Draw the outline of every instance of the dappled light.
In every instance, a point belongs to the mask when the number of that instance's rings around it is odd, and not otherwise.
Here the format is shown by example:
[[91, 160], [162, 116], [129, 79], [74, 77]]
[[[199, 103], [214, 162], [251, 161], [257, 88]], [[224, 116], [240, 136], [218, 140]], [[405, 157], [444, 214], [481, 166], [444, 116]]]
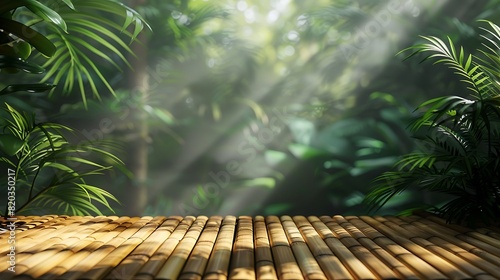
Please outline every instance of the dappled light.
[[427, 279], [500, 279], [500, 25], [500, 0], [435, 1], [431, 0], [314, 0], [2, 0], [0, 7], [0, 178], [0, 190], [0, 279]]
[[[433, 182], [445, 180], [434, 174], [412, 185], [403, 173], [386, 173], [396, 165], [420, 172], [427, 167], [439, 169], [444, 162], [434, 158], [440, 150], [456, 153], [478, 143], [488, 143], [488, 157], [495, 154], [497, 132], [487, 121], [475, 135], [494, 135], [486, 140], [480, 137], [472, 142], [466, 131], [473, 123], [462, 123], [459, 132], [450, 127], [439, 127], [429, 135], [417, 129], [430, 121], [439, 126], [444, 115], [456, 116], [455, 124], [476, 105], [475, 101], [466, 99], [470, 92], [459, 76], [467, 76], [474, 89], [489, 96], [497, 91], [494, 52], [498, 0], [466, 1], [459, 6], [450, 1], [331, 1], [265, 0], [183, 1], [137, 0], [124, 2], [125, 6], [110, 1], [98, 6], [76, 0], [47, 6], [38, 15], [29, 4], [10, 11], [20, 25], [48, 11], [52, 15], [35, 24], [36, 40], [25, 36], [16, 28], [6, 24], [2, 32], [5, 43], [0, 46], [5, 63], [2, 72], [2, 101], [9, 104], [0, 147], [7, 155], [1, 163], [22, 175], [21, 187], [30, 191], [20, 194], [17, 211], [40, 214], [51, 213], [141, 215], [321, 215], [325, 214], [366, 215], [383, 205], [379, 214], [410, 213], [417, 208], [437, 212], [458, 208], [464, 200], [478, 215], [495, 202], [474, 203], [476, 198], [452, 200], [455, 189], [435, 194]], [[420, 52], [448, 55], [447, 65], [458, 63], [449, 70], [443, 63], [420, 63]], [[495, 162], [485, 163], [492, 171], [478, 172], [477, 177], [486, 179], [496, 176]], [[425, 106], [417, 107], [426, 100], [440, 100], [430, 104], [441, 113], [434, 118]], [[485, 193], [497, 198], [498, 190], [493, 181]], [[415, 151], [432, 152], [428, 158], [417, 158]], [[458, 211], [451, 219], [463, 220], [468, 216]], [[24, 117], [24, 111], [35, 111], [35, 119]], [[480, 170], [467, 161], [463, 170]], [[432, 99], [457, 94], [455, 99]], [[410, 122], [421, 113], [423, 117], [415, 123]], [[30, 120], [31, 126], [23, 127], [23, 120]], [[458, 77], [452, 71], [462, 67]]]

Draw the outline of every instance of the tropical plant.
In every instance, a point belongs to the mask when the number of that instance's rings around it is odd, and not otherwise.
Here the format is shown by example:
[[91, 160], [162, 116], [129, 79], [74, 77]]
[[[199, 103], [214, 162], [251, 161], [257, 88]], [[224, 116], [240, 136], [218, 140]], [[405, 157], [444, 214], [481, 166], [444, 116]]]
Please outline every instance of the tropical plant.
[[[34, 114], [22, 114], [6, 103], [7, 117], [2, 118], [0, 127], [3, 132], [1, 150], [5, 155], [0, 158], [0, 162], [5, 163], [15, 178], [15, 185], [16, 199], [14, 204], [8, 204], [5, 212], [1, 212], [5, 217], [10, 213], [21, 213], [42, 209], [48, 213], [63, 213], [75, 215], [88, 215], [92, 213], [103, 214], [92, 202], [99, 202], [113, 212], [108, 200], [116, 200], [114, 196], [102, 189], [87, 183], [85, 179], [90, 176], [99, 174], [111, 168], [111, 164], [122, 165], [121, 161], [108, 150], [114, 146], [110, 143], [81, 142], [77, 145], [70, 145], [64, 133], [73, 132], [69, 127], [60, 124], [45, 122], [36, 124]], [[97, 160], [92, 159], [94, 155], [98, 155]]]
[[[43, 77], [41, 83], [33, 84], [10, 85], [2, 90], [0, 94], [5, 94], [17, 91], [43, 91], [51, 89], [55, 86], [44, 82], [50, 81], [61, 86], [64, 93], [71, 93], [76, 86], [80, 92], [82, 100], [86, 106], [88, 89], [95, 98], [100, 98], [96, 83], [101, 82], [113, 94], [114, 90], [102, 73], [101, 66], [97, 67], [96, 61], [105, 62], [119, 70], [122, 69], [118, 63], [128, 64], [123, 52], [132, 53], [127, 43], [115, 33], [120, 33], [133, 41], [142, 30], [144, 26], [144, 22], [139, 14], [132, 9], [116, 1], [110, 0], [69, 0], [51, 1], [47, 3], [35, 0], [8, 0], [0, 2], [0, 68], [5, 69], [20, 69], [30, 73], [44, 73], [44, 67], [48, 70]], [[49, 58], [40, 66], [27, 60], [31, 55], [32, 48], [36, 49], [42, 56]], [[115, 17], [124, 21], [122, 25], [116, 23]], [[134, 25], [133, 31], [128, 31], [129, 25]]]
[[[105, 64], [100, 64], [98, 69], [95, 61], [107, 62], [111, 67], [120, 70], [122, 65], [129, 65], [123, 53], [133, 53], [121, 34], [133, 42], [144, 26], [144, 21], [134, 10], [114, 0], [99, 1], [65, 0], [58, 1], [16, 0], [0, 2], [0, 67], [3, 73], [16, 73], [20, 70], [30, 73], [41, 74], [48, 69], [40, 83], [7, 84], [0, 92], [0, 96], [20, 91], [39, 92], [50, 90], [61, 84], [62, 93], [71, 93], [74, 88], [78, 88], [84, 106], [87, 107], [87, 91], [91, 92], [93, 97], [100, 99], [98, 82], [114, 94], [113, 88], [108, 79], [101, 72]], [[41, 208], [45, 211], [78, 215], [101, 214], [101, 210], [92, 203], [99, 202], [112, 211], [109, 201], [117, 199], [105, 190], [89, 184], [86, 180], [89, 176], [101, 174], [113, 166], [122, 166], [122, 162], [112, 154], [114, 144], [104, 141], [80, 141], [76, 146], [70, 144], [66, 137], [67, 132], [73, 132], [71, 128], [60, 124], [47, 122], [36, 122], [34, 114], [21, 113], [5, 102], [5, 116], [0, 124], [0, 162], [7, 164], [15, 181], [17, 205], [8, 204], [4, 216], [16, 213], [34, 211]], [[31, 61], [38, 61], [42, 57], [48, 58], [41, 66]], [[36, 49], [39, 54], [31, 57], [32, 49]], [[115, 23], [117, 18], [125, 21], [122, 25]], [[133, 30], [128, 30], [131, 25]]]
[[420, 105], [416, 110], [423, 110], [422, 114], [411, 123], [410, 127], [421, 147], [419, 151], [406, 155], [396, 164], [398, 170], [384, 173], [375, 179], [374, 188], [366, 197], [366, 202], [374, 209], [379, 208], [396, 195], [410, 188], [417, 188], [422, 191], [445, 193], [451, 197], [442, 205], [437, 205], [431, 208], [451, 222], [465, 222], [471, 225], [482, 223], [487, 224], [497, 222], [500, 213], [500, 27], [490, 21], [482, 21], [488, 24], [490, 28], [480, 28], [485, 32], [481, 36], [484, 42], [476, 55], [466, 55], [463, 48], [457, 49], [449, 37], [448, 44], [436, 37], [421, 37], [429, 42], [410, 47], [400, 52], [413, 51], [407, 58], [422, 53], [430, 53], [423, 60], [436, 59], [435, 64], [443, 64], [451, 68], [466, 86], [468, 97], [456, 96], [443, 96], [429, 100]]

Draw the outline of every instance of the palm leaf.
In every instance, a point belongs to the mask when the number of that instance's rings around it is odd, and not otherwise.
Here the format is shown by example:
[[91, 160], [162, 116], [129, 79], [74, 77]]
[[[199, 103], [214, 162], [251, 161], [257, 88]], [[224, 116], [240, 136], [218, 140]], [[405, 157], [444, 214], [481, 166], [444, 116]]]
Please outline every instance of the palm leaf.
[[[138, 34], [145, 26], [149, 27], [138, 13], [126, 6], [116, 1], [109, 0], [93, 1], [74, 0], [65, 2], [65, 6], [58, 10], [58, 13], [68, 28], [63, 29], [56, 25], [47, 25], [52, 34], [47, 36], [53, 43], [57, 50], [53, 55], [43, 66], [47, 71], [41, 82], [51, 81], [56, 84], [60, 84], [65, 93], [70, 93], [76, 87], [79, 91], [86, 108], [89, 91], [94, 98], [100, 99], [98, 83], [102, 83], [114, 96], [114, 91], [107, 78], [96, 64], [94, 56], [99, 58], [121, 71], [121, 63], [130, 67], [124, 53], [133, 54], [128, 45], [117, 33], [134, 40]], [[110, 19], [110, 16], [124, 21], [121, 25]], [[128, 32], [127, 27], [135, 25], [133, 32]], [[51, 94], [55, 93], [53, 88]]]
[[66, 32], [67, 31], [67, 27], [65, 22], [61, 16], [56, 12], [45, 5], [36, 0], [16, 0], [23, 3], [25, 7], [26, 7], [31, 11], [42, 19], [53, 24], [59, 28]]
[[410, 128], [426, 149], [405, 156], [395, 164], [399, 171], [385, 173], [374, 180], [374, 189], [366, 196], [366, 202], [373, 208], [380, 207], [397, 194], [414, 185], [423, 190], [446, 193], [455, 197], [438, 210], [449, 221], [467, 221], [470, 225], [480, 220], [485, 223], [497, 221], [500, 214], [500, 192], [499, 188], [500, 164], [499, 158], [500, 148], [500, 94], [499, 90], [500, 56], [500, 28], [489, 21], [490, 29], [482, 28], [487, 33], [481, 37], [486, 40], [480, 52], [483, 57], [466, 55], [462, 47], [458, 49], [449, 37], [447, 43], [435, 37], [421, 37], [429, 42], [413, 46], [402, 51], [413, 50], [406, 58], [407, 59], [421, 53], [431, 53], [422, 60], [434, 59], [436, 63], [445, 64], [459, 76], [471, 93], [472, 99], [455, 96], [447, 96], [435, 98], [422, 103], [416, 110], [423, 110], [422, 114], [411, 123]]
[[365, 197], [363, 202], [369, 206], [369, 211], [377, 211], [396, 195], [401, 193], [405, 190], [411, 187], [418, 178], [414, 177], [411, 173], [407, 173], [398, 171], [392, 171], [390, 172], [386, 172], [374, 179], [372, 187], [369, 193]]
[[[82, 142], [75, 146], [70, 145], [64, 134], [73, 131], [69, 127], [55, 123], [35, 123], [34, 114], [22, 114], [6, 103], [6, 110], [11, 117], [4, 120], [3, 129], [12, 133], [0, 135], [0, 143], [12, 141], [3, 136], [7, 136], [18, 139], [17, 144], [9, 149], [13, 152], [5, 157], [1, 157], [0, 161], [4, 162], [16, 170], [16, 188], [21, 189], [26, 189], [25, 198], [19, 198], [19, 211], [30, 211], [36, 208], [43, 207], [59, 212], [76, 215], [89, 215], [93, 213], [101, 214], [100, 210], [93, 204], [97, 202], [112, 211], [109, 200], [117, 200], [109, 192], [86, 183], [85, 179], [90, 176], [99, 175], [111, 169], [112, 165], [125, 169], [121, 160], [112, 153], [117, 147], [114, 143], [106, 142]], [[43, 178], [51, 174], [49, 182]]]
[[107, 198], [115, 200], [114, 196], [103, 190], [86, 184], [75, 183], [71, 185], [56, 185], [48, 189], [34, 199], [32, 203], [26, 210], [32, 208], [41, 207], [45, 209], [53, 209], [54, 212], [65, 213], [72, 215], [91, 215], [95, 214], [99, 215], [103, 215], [102, 213], [92, 202], [96, 201], [101, 203], [112, 211], [112, 209], [106, 199]]
[[452, 40], [448, 38], [449, 47], [439, 38], [431, 36], [430, 37], [420, 36], [424, 39], [430, 42], [430, 43], [421, 44], [410, 47], [399, 52], [398, 54], [410, 50], [414, 51], [404, 59], [412, 57], [417, 54], [425, 52], [431, 52], [431, 54], [425, 57], [422, 61], [425, 61], [430, 59], [437, 58], [434, 64], [441, 63], [445, 64], [455, 71], [454, 73], [462, 77], [461, 81], [465, 83], [468, 89], [472, 92], [473, 96], [479, 99], [482, 98], [482, 90], [486, 86], [491, 85], [487, 75], [482, 71], [481, 67], [474, 67], [470, 68], [474, 61], [473, 57], [469, 54], [465, 60], [465, 55], [463, 49], [461, 48], [458, 54]]
[[16, 21], [0, 17], [0, 25], [3, 33], [11, 33], [20, 38], [34, 47], [44, 55], [48, 57], [52, 56], [56, 50], [54, 44], [43, 35], [30, 27]]

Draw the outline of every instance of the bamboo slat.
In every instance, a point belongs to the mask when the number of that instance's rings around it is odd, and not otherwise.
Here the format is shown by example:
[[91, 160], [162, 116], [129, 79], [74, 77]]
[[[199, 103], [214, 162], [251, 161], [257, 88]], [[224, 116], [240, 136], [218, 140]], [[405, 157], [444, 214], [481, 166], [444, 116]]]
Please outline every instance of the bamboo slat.
[[[166, 232], [165, 233], [165, 242], [155, 251], [153, 255], [150, 259], [133, 278], [147, 280], [153, 279], [158, 273], [177, 246], [181, 241], [196, 219], [195, 217], [191, 216], [187, 216], [179, 222], [175, 221], [179, 219], [176, 217], [170, 222], [165, 224], [163, 228]], [[176, 228], [173, 230], [171, 229]]]
[[205, 274], [203, 279], [227, 279], [234, 237], [236, 222], [236, 217], [232, 216], [226, 216], [222, 222], [222, 225], [215, 244], [214, 249], [210, 257]]
[[139, 217], [85, 217], [48, 215], [44, 216], [19, 216], [15, 232], [16, 268], [14, 273], [7, 270], [10, 250], [10, 232], [0, 231], [0, 258], [6, 262], [0, 264], [0, 279], [62, 279], [141, 280], [168, 279], [398, 279], [500, 279], [500, 229], [493, 227], [473, 229], [457, 225], [450, 225], [435, 216], [386, 217], [350, 216], [305, 216], [209, 217], [181, 217], [177, 216]]
[[186, 262], [198, 239], [208, 219], [206, 216], [200, 216], [194, 221], [192, 225], [187, 232], [184, 237], [179, 243], [175, 249], [172, 254], [167, 260], [156, 276], [156, 279], [166, 280], [169, 279], [177, 279], [181, 272], [183, 267]]
[[269, 238], [265, 222], [265, 218], [262, 216], [257, 216], [254, 220], [254, 235], [255, 251], [256, 271], [256, 275], [257, 279], [268, 280], [278, 280], [274, 265]]
[[496, 265], [500, 266], [500, 259], [497, 255], [499, 248], [495, 248], [485, 243], [480, 241], [473, 238], [457, 238], [460, 234], [448, 228], [443, 227], [431, 222], [425, 221], [425, 219], [421, 219], [412, 223], [417, 226], [424, 229], [429, 232], [431, 232], [436, 236], [440, 237], [454, 244], [458, 245], [464, 249], [481, 257], [491, 262]]
[[[327, 259], [321, 256], [328, 256], [328, 259], [334, 259], [336, 255], [350, 274], [355, 276], [359, 279], [376, 279], [376, 276], [371, 272], [369, 268], [358, 259], [356, 255], [351, 252], [345, 244], [335, 237], [325, 224], [315, 217], [308, 217], [315, 225], [315, 227], [307, 220], [303, 217], [294, 217], [294, 220], [303, 225], [300, 228], [305, 238], [307, 243], [311, 248], [316, 259], [321, 260]], [[330, 265], [337, 262], [330, 261], [320, 261], [321, 266], [327, 275], [329, 279], [334, 279], [340, 270]]]
[[421, 231], [413, 227], [413, 232], [407, 229], [412, 226], [410, 225], [406, 227], [400, 226], [398, 222], [400, 220], [395, 217], [389, 217], [385, 223], [395, 231], [430, 251], [434, 254], [443, 258], [454, 264], [457, 269], [461, 270], [469, 274], [470, 277], [477, 278], [487, 275], [485, 271], [464, 259], [441, 247], [437, 244], [431, 242], [425, 238], [418, 235]]
[[373, 239], [376, 238], [383, 238], [384, 236], [371, 227], [367, 227], [358, 217], [352, 217], [347, 219], [351, 225], [347, 225], [343, 224], [345, 228], [360, 244], [366, 248], [375, 255], [387, 265], [397, 274], [398, 274], [398, 278], [409, 279], [420, 279], [415, 272], [407, 266], [395, 256], [377, 244]]
[[[35, 266], [36, 261], [30, 258], [25, 261], [30, 265], [30, 269], [25, 272], [37, 280], [47, 273], [52, 272], [57, 265], [65, 261], [69, 258], [73, 256], [74, 252], [72, 249], [86, 237], [93, 231], [97, 231], [110, 225], [109, 222], [114, 219], [103, 219], [97, 216], [95, 219], [91, 219], [89, 225], [86, 225], [86, 231], [75, 231], [76, 234], [64, 239], [64, 236], [60, 236], [61, 240], [60, 242], [51, 246], [48, 250], [42, 251], [46, 254], [37, 254], [34, 256], [38, 256], [40, 261]], [[76, 224], [80, 226], [82, 224]]]
[[[406, 248], [393, 240], [397, 240], [404, 245], [405, 240], [400, 240], [399, 236], [390, 234], [386, 237], [383, 233], [384, 227], [379, 223], [370, 217], [365, 216], [361, 216], [362, 223], [365, 223], [365, 228], [370, 226], [376, 230], [379, 234], [375, 235], [370, 231], [368, 236], [372, 235], [372, 238], [376, 236], [379, 238], [373, 238], [375, 242], [409, 267], [413, 268], [418, 266], [418, 270], [414, 270], [415, 273], [424, 278], [431, 279], [443, 279], [447, 277], [439, 271], [439, 270], [432, 266], [421, 258], [423, 256], [428, 257], [427, 251], [411, 242]], [[408, 249], [412, 247], [417, 254], [413, 254]]]
[[159, 217], [158, 224], [150, 223], [151, 226], [156, 225], [154, 232], [150, 235], [136, 248], [118, 265], [113, 269], [105, 279], [107, 280], [120, 279], [135, 279], [137, 274], [140, 270], [150, 259], [156, 251], [175, 228], [183, 218], [178, 216], [174, 216], [167, 219], [166, 217]]
[[296, 225], [290, 216], [282, 216], [281, 219], [282, 224], [290, 244], [296, 260], [305, 278], [312, 279], [327, 279], [325, 275], [304, 240], [297, 226], [301, 226], [302, 224]]
[[497, 260], [495, 256], [490, 254], [475, 247], [470, 244], [459, 239], [455, 237], [440, 233], [440, 231], [434, 229], [426, 225], [419, 222], [412, 222], [412, 225], [416, 226], [416, 227], [433, 234], [433, 237], [428, 240], [438, 245], [451, 251], [461, 257], [472, 263], [476, 266], [486, 271], [495, 277], [500, 278], [500, 265]]
[[[36, 242], [31, 239], [29, 244], [26, 239], [18, 246], [19, 250], [24, 250], [24, 252], [16, 256], [16, 269], [20, 274], [25, 272], [36, 278], [47, 272], [53, 266], [64, 260], [65, 253], [59, 254], [66, 248], [79, 241], [89, 233], [97, 229], [106, 225], [106, 222], [93, 224], [94, 227], [89, 227], [85, 232], [76, 230], [80, 224], [78, 223], [67, 223], [67, 221], [56, 219], [52, 219], [50, 224], [47, 224], [44, 231], [37, 231], [36, 235], [32, 237]], [[50, 260], [49, 265], [46, 262]]]
[[500, 230], [496, 231], [493, 230], [489, 228], [479, 228], [481, 229], [477, 229], [476, 232], [486, 235], [486, 236], [494, 238], [496, 240], [500, 240]]
[[[433, 229], [440, 230], [441, 233], [445, 233], [448, 235], [453, 236], [474, 246], [481, 250], [483, 250], [495, 256], [496, 263], [500, 264], [500, 248], [496, 247], [493, 245], [476, 238], [470, 235], [460, 233], [460, 232], [455, 230], [458, 226], [444, 228], [438, 224], [432, 221], [423, 219], [421, 222], [433, 228]], [[497, 242], [492, 242], [495, 243]]]
[[270, 238], [270, 243], [277, 273], [280, 279], [305, 279], [302, 277], [302, 273], [296, 261], [284, 230], [282, 224], [277, 216], [268, 216], [266, 219], [266, 223], [268, 230], [268, 234]]
[[[119, 226], [118, 229], [119, 234], [105, 243], [101, 242], [91, 243], [88, 249], [80, 251], [80, 256], [77, 256], [78, 260], [77, 264], [69, 268], [65, 265], [66, 272], [59, 276], [53, 278], [62, 280], [66, 279], [71, 280], [78, 279], [82, 279], [81, 277], [85, 272], [89, 271], [101, 263], [102, 260], [104, 259], [121, 245], [134, 234], [152, 218], [146, 217], [144, 218], [131, 218]], [[76, 259], [71, 262], [76, 263]]]
[[222, 220], [222, 217], [216, 216], [210, 218], [207, 222], [205, 227], [200, 236], [194, 248], [191, 253], [187, 262], [181, 274], [179, 279], [192, 279], [197, 280], [202, 278], [217, 237]]
[[251, 217], [245, 216], [240, 216], [238, 221], [236, 234], [234, 242], [233, 251], [231, 258], [231, 269], [229, 275], [229, 279], [255, 279], [254, 256], [253, 229], [253, 222]]
[[37, 252], [44, 249], [49, 247], [53, 244], [59, 240], [61, 240], [61, 236], [64, 235], [64, 239], [68, 237], [68, 234], [73, 236], [79, 234], [81, 234], [73, 229], [79, 227], [81, 223], [75, 223], [71, 220], [65, 219], [58, 219], [56, 218], [47, 223], [47, 225], [35, 227], [33, 230], [26, 231], [16, 234], [16, 239], [19, 239], [19, 243], [17, 244], [17, 248], [21, 251], [27, 253], [33, 252]]
[[[455, 266], [453, 262], [450, 262], [450, 258], [456, 259], [446, 253], [443, 258], [441, 254], [437, 254], [422, 246], [423, 244], [414, 238], [411, 240], [404, 237], [404, 231], [396, 227], [383, 217], [377, 217], [375, 218], [367, 217], [363, 219], [372, 226], [377, 226], [385, 235], [392, 236], [392, 240], [396, 241], [400, 245], [412, 253], [425, 261], [444, 274], [449, 278], [456, 279], [470, 279], [471, 275], [464, 272], [456, 266]], [[483, 274], [482, 270], [476, 273]], [[400, 230], [393, 230], [394, 227]], [[392, 229], [389, 225], [393, 225]]]
[[[80, 224], [86, 221], [91, 219], [91, 217], [75, 217], [62, 216], [58, 217], [54, 217], [50, 220], [44, 219], [34, 218], [28, 221], [19, 228], [15, 229], [20, 231], [16, 234], [16, 238], [22, 239], [23, 238], [27, 238], [31, 239], [36, 238], [43, 238], [47, 239], [51, 231], [56, 230], [67, 225]], [[42, 231], [47, 234], [45, 236], [38, 236], [38, 233]], [[42, 239], [36, 239], [39, 241]], [[29, 231], [26, 229], [30, 229]]]
[[[110, 271], [117, 267], [120, 262], [124, 259], [149, 237], [154, 230], [166, 219], [160, 216], [155, 218], [149, 217], [142, 217], [143, 220], [147, 221], [145, 225], [137, 224], [140, 228], [133, 235], [128, 238], [114, 250], [109, 254], [97, 265], [95, 265], [93, 269], [83, 274], [80, 278], [87, 279], [101, 279], [108, 275]], [[120, 276], [120, 274], [116, 274]]]
[[[96, 250], [103, 244], [109, 241], [121, 233], [120, 228], [122, 231], [125, 225], [131, 225], [129, 217], [120, 217], [82, 240], [68, 246], [68, 247], [59, 253], [67, 257], [64, 261], [56, 263], [52, 268], [44, 274], [36, 278], [39, 279], [58, 279], [65, 273], [84, 259], [92, 252]], [[124, 226], [119, 227], [122, 223]], [[104, 235], [101, 233], [107, 233]]]
[[[366, 267], [368, 269], [379, 278], [386, 279], [392, 279], [397, 278], [397, 275], [386, 265], [358, 242], [355, 238], [350, 235], [348, 231], [339, 225], [335, 225], [332, 218], [324, 216], [323, 220], [328, 222], [328, 224], [333, 228], [333, 232], [328, 228], [326, 224], [316, 217], [308, 217], [315, 229], [324, 240], [331, 238], [338, 238], [342, 244], [352, 252]], [[359, 264], [354, 263], [353, 265], [348, 266], [350, 272], [362, 279], [369, 278], [372, 277], [362, 270], [361, 275], [358, 271]], [[349, 228], [350, 224], [347, 225]]]

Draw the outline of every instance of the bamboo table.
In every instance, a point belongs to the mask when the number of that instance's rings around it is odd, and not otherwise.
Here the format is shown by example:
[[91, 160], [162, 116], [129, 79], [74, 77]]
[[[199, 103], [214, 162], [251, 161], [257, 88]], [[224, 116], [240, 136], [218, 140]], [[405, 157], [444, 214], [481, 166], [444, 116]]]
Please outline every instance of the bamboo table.
[[194, 217], [165, 216], [153, 217], [121, 217], [111, 216], [85, 217], [54, 215], [17, 217], [15, 231], [5, 230], [0, 234], [0, 279], [218, 279], [472, 279], [500, 279], [500, 229], [493, 227], [472, 230], [461, 226], [445, 224], [440, 218], [413, 216], [406, 217], [352, 216], [300, 216], [236, 217], [232, 216]]

